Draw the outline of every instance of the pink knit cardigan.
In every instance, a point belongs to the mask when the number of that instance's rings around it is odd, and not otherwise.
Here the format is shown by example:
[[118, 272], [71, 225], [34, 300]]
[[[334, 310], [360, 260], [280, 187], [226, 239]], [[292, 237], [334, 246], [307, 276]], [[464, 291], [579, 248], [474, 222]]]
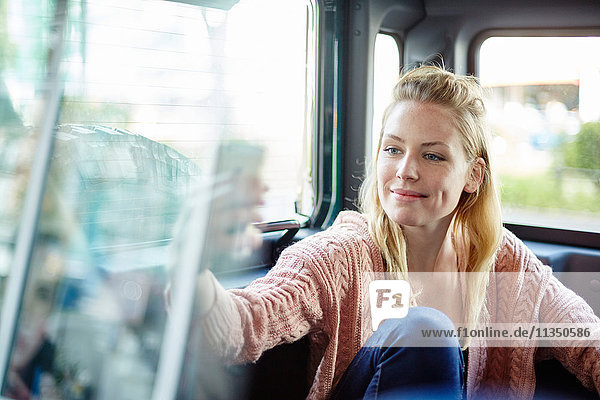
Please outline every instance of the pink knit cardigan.
[[[371, 333], [369, 316], [362, 315], [364, 297], [361, 277], [364, 272], [383, 272], [384, 267], [380, 253], [368, 231], [368, 222], [364, 216], [348, 210], [339, 214], [333, 226], [286, 249], [270, 272], [244, 289], [226, 291], [218, 285], [214, 304], [200, 323], [211, 348], [218, 349], [221, 356], [233, 363], [256, 361], [263, 352], [281, 343], [292, 342], [308, 334], [311, 340], [311, 374], [314, 378], [308, 398], [322, 399], [327, 397], [355, 355]], [[488, 287], [487, 306], [492, 321], [532, 322], [600, 322], [585, 302], [553, 277], [550, 268], [543, 265], [519, 239], [505, 229], [495, 267], [495, 271], [516, 271], [519, 278], [506, 289], [495, 290], [500, 287], [492, 276]], [[468, 356], [467, 387], [468, 398], [532, 398], [535, 387], [534, 360], [555, 357], [589, 389], [600, 391], [600, 347], [550, 348], [520, 347], [515, 348], [485, 347], [470, 347]]]

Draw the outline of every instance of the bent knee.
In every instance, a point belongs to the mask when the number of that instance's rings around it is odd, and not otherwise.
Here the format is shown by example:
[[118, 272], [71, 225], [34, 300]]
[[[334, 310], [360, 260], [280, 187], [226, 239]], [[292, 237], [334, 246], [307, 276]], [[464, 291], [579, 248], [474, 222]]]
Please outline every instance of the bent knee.
[[382, 322], [377, 330], [365, 345], [370, 346], [395, 347], [460, 347], [458, 340], [454, 333], [455, 329], [452, 321], [442, 312], [433, 308], [423, 307], [412, 307], [409, 311], [406, 317], [399, 319], [389, 319]]
[[406, 317], [402, 318], [384, 320], [377, 330], [388, 331], [400, 330], [410, 328], [410, 330], [417, 329], [434, 329], [443, 330], [454, 329], [453, 321], [442, 312], [436, 309], [425, 307], [414, 307], [410, 308]]
[[406, 323], [409, 323], [412, 327], [420, 329], [434, 329], [443, 330], [454, 329], [454, 325], [450, 318], [445, 314], [443, 312], [433, 308], [425, 307], [414, 307], [409, 309]]

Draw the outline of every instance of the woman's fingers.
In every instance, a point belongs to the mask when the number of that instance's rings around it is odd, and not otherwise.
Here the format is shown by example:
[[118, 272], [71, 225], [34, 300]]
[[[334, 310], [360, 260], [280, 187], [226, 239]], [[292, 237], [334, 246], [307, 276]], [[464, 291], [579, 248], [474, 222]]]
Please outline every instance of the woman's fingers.
[[250, 256], [252, 252], [262, 246], [262, 233], [251, 224], [261, 221], [259, 207], [264, 204], [264, 195], [267, 188], [259, 177], [245, 175], [247, 176], [233, 177], [229, 180], [221, 180], [214, 188], [215, 197], [212, 202], [207, 245], [204, 250], [208, 252], [206, 259], [211, 264], [211, 268], [229, 268]]

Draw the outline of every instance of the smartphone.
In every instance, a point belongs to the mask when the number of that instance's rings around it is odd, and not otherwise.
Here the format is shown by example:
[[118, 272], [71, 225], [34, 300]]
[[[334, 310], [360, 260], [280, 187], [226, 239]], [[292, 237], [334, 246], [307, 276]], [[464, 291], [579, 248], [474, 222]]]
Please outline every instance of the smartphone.
[[256, 202], [262, 195], [263, 186], [261, 175], [262, 165], [265, 151], [262, 146], [245, 141], [230, 141], [221, 143], [217, 149], [210, 187], [210, 199], [206, 210], [208, 214], [205, 239], [200, 264], [200, 268], [208, 268], [215, 272], [238, 269], [250, 253], [245, 236], [248, 232], [248, 227], [251, 222], [259, 222], [252, 220], [253, 213], [257, 206]]

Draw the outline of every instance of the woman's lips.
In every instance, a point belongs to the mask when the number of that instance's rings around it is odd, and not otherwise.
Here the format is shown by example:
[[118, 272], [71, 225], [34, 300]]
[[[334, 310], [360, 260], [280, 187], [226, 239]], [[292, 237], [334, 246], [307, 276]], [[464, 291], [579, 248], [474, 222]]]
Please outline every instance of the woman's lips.
[[427, 197], [426, 195], [418, 192], [409, 190], [401, 189], [391, 189], [392, 196], [397, 200], [407, 202], [411, 202], [420, 200]]

